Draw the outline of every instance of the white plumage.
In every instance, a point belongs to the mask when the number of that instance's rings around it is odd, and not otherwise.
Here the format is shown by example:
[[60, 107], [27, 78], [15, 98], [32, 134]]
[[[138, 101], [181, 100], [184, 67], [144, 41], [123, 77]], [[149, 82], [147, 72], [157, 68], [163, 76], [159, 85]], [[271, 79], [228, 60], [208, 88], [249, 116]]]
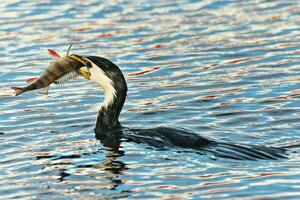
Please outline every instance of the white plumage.
[[101, 108], [106, 108], [113, 102], [116, 97], [116, 91], [113, 84], [114, 84], [112, 80], [107, 76], [103, 70], [91, 61], [89, 59], [85, 58], [87, 60], [92, 64], [92, 67], [88, 69], [91, 75], [90, 79], [95, 82], [98, 83], [103, 90], [105, 95], [105, 98], [102, 104], [101, 103]]

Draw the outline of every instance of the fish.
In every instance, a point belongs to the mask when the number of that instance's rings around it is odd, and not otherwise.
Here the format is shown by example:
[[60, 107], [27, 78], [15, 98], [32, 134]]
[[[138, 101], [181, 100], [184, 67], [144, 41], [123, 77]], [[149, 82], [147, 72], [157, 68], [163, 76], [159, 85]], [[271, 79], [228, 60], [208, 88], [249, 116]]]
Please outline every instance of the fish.
[[49, 54], [55, 58], [49, 65], [47, 69], [44, 72], [39, 78], [31, 78], [26, 82], [30, 83], [30, 84], [24, 87], [11, 87], [11, 89], [15, 90], [15, 95], [17, 96], [25, 92], [34, 90], [38, 90], [42, 91], [39, 93], [42, 93], [47, 94], [50, 86], [52, 83], [59, 84], [63, 83], [72, 78], [80, 75], [82, 71], [81, 70], [80, 68], [84, 66], [84, 64], [75, 59], [68, 55], [70, 47], [69, 47], [67, 55], [65, 57], [61, 57], [53, 50], [48, 49]]

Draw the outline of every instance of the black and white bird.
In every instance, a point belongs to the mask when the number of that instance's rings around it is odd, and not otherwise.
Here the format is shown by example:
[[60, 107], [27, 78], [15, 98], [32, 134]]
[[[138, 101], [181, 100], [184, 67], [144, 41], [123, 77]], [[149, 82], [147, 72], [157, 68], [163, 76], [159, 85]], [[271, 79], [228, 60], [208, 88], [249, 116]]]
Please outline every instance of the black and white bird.
[[106, 58], [94, 56], [84, 56], [72, 54], [70, 57], [79, 61], [85, 65], [87, 69], [80, 71], [85, 78], [98, 83], [103, 90], [105, 95], [104, 100], [99, 110], [95, 131], [97, 137], [109, 145], [119, 144], [123, 140], [147, 144], [162, 149], [166, 149], [170, 147], [174, 147], [195, 150], [200, 153], [209, 154], [217, 157], [241, 160], [280, 159], [287, 157], [287, 148], [262, 146], [258, 145], [240, 144], [227, 143], [214, 141], [203, 137], [195, 133], [182, 129], [177, 129], [164, 127], [160, 127], [151, 129], [132, 129], [121, 126], [119, 120], [119, 116], [125, 101], [127, 94], [127, 85], [124, 77], [119, 67]]

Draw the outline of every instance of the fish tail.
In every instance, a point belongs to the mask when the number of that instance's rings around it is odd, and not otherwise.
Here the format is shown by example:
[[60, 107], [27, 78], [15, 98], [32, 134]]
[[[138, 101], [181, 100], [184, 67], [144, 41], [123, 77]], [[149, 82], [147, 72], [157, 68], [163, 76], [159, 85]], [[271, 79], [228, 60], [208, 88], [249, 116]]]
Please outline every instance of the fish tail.
[[20, 95], [21, 94], [25, 91], [24, 88], [18, 87], [11, 87], [11, 89], [15, 90], [16, 96]]

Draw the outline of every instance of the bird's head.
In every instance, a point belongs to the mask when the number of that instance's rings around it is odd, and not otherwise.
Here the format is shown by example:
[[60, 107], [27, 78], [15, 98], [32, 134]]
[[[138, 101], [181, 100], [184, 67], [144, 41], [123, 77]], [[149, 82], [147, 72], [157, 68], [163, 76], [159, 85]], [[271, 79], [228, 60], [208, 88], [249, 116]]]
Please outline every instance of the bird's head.
[[126, 82], [122, 73], [118, 66], [117, 66], [106, 58], [94, 56], [84, 56], [72, 54], [67, 57], [69, 57], [82, 63], [85, 66], [81, 68], [80, 67], [79, 72], [85, 79], [90, 80], [99, 84], [103, 90], [105, 94], [105, 99], [101, 107], [108, 107], [108, 106], [118, 102], [120, 98], [125, 100], [126, 95], [127, 91], [127, 87]]
[[85, 79], [90, 80], [91, 80], [91, 74], [89, 69], [92, 68], [92, 64], [90, 60], [89, 60], [83, 56], [78, 55], [74, 54], [70, 54], [72, 55], [68, 55], [68, 57], [74, 60], [78, 61], [84, 65], [85, 66], [81, 68], [80, 67], [79, 72]]

